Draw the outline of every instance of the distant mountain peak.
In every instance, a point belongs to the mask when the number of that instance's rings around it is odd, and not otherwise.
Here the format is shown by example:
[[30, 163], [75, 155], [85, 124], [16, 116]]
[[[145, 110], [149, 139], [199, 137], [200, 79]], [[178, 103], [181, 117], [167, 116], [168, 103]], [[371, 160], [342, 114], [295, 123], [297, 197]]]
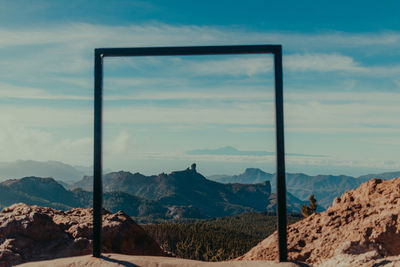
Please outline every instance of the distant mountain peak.
[[55, 184], [59, 185], [59, 183], [54, 179], [50, 177], [42, 178], [43, 177], [29, 176], [28, 177], [24, 177], [19, 179], [10, 179], [0, 183], [1, 184], [6, 185], [8, 186], [13, 184], [20, 183], [21, 184], [30, 182], [46, 184]]
[[52, 177], [58, 180], [69, 183], [77, 181], [81, 179], [85, 174], [84, 172], [78, 170], [72, 166], [58, 161], [46, 161], [24, 160], [18, 160], [11, 162], [1, 164], [0, 169], [0, 177], [4, 179], [14, 179], [22, 177], [34, 176], [39, 177]]
[[193, 163], [191, 166], [184, 170], [178, 171], [174, 171], [167, 175], [166, 174], [166, 178], [170, 178], [170, 176], [179, 177], [183, 177], [186, 179], [188, 178], [193, 180], [194, 179], [207, 180], [203, 175], [197, 172], [196, 167], [196, 163]]
[[193, 163], [191, 166], [191, 170], [195, 172], [196, 172], [196, 163]]
[[235, 152], [239, 151], [239, 150], [231, 146], [227, 146], [220, 148], [217, 150], [222, 150], [227, 152], [230, 151]]
[[258, 168], [246, 168], [243, 174], [249, 175], [260, 174], [265, 174], [265, 172]]
[[29, 177], [24, 177], [20, 179], [21, 182], [28, 181], [33, 181], [45, 183], [56, 183], [58, 184], [56, 180], [54, 178], [50, 177], [41, 177], [31, 176], [27, 176]]

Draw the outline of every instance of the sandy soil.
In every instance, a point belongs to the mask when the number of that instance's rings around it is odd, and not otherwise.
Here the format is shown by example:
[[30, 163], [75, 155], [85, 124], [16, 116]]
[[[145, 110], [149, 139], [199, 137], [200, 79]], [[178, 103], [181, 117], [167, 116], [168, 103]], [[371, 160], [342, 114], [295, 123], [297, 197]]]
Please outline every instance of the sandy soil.
[[260, 266], [275, 267], [287, 267], [308, 266], [306, 265], [291, 263], [278, 263], [270, 261], [234, 261], [213, 263], [190, 260], [173, 258], [152, 256], [134, 256], [118, 254], [103, 254], [101, 259], [94, 258], [90, 255], [57, 259], [54, 260], [25, 263], [17, 266], [24, 267], [52, 266], [54, 267], [69, 266], [67, 267], [90, 266], [112, 267], [121, 266], [134, 267], [138, 266], [149, 267], [165, 267], [182, 266], [193, 267], [198, 266], [203, 267], [207, 266], [218, 267], [256, 267]]

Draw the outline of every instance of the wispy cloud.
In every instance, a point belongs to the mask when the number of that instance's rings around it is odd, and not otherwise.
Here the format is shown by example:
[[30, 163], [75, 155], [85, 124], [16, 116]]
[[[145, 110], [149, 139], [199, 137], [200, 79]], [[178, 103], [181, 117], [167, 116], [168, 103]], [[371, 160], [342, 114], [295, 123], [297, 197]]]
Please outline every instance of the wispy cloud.
[[[191, 93], [173, 92], [157, 95], [139, 95], [136, 99], [218, 99], [211, 104], [194, 105], [192, 102], [167, 106], [154, 104], [148, 105], [137, 105], [105, 106], [104, 117], [106, 123], [123, 124], [137, 123], [148, 124], [158, 123], [175, 125], [184, 124], [213, 124], [225, 126], [231, 131], [240, 132], [274, 130], [265, 126], [274, 125], [273, 112], [274, 114], [273, 97], [272, 93], [252, 92], [237, 92], [225, 98], [225, 91], [210, 93]], [[325, 132], [329, 131], [338, 132], [397, 132], [400, 127], [398, 118], [400, 97], [398, 93], [372, 93], [367, 92], [291, 92], [286, 94], [285, 117], [288, 130], [315, 132]], [[91, 105], [72, 109], [67, 106], [59, 107], [50, 106], [20, 105], [1, 104], [0, 109], [0, 122], [11, 121], [16, 124], [37, 127], [48, 127], [53, 128], [83, 125], [91, 126], [93, 119], [93, 110]], [[54, 99], [62, 96], [48, 96], [40, 91], [28, 90], [32, 98]], [[17, 90], [9, 92], [11, 97], [25, 97], [25, 93]], [[233, 103], [221, 103], [217, 101], [231, 99], [238, 101]], [[71, 96], [71, 99], [86, 99], [86, 97]], [[243, 102], [243, 99], [253, 101]], [[233, 127], [234, 124], [241, 127]]]
[[274, 153], [273, 152], [265, 151], [257, 151], [243, 150], [239, 150], [235, 148], [230, 146], [225, 146], [227, 147], [223, 147], [214, 149], [199, 149], [186, 151], [187, 154], [192, 155], [222, 155], [243, 156], [261, 156], [274, 155]]
[[135, 140], [133, 136], [126, 130], [123, 130], [119, 132], [119, 133], [114, 139], [109, 142], [108, 141], [105, 145], [105, 154], [118, 155], [126, 155], [135, 152]]
[[243, 91], [249, 87], [243, 86], [232, 87], [226, 88], [220, 87], [210, 91], [210, 88], [198, 88], [196, 92], [190, 91], [153, 91], [149, 90], [146, 92], [142, 92], [131, 94], [127, 94], [123, 95], [119, 94], [112, 94], [104, 96], [106, 101], [131, 100], [199, 100], [222, 101], [252, 101], [250, 100], [259, 101], [261, 100], [266, 101], [273, 101], [273, 89], [266, 86], [261, 90], [249, 91]]
[[152, 124], [156, 123], [177, 124], [218, 124], [223, 125], [236, 124], [240, 125], [257, 124], [269, 124], [273, 123], [273, 116], [266, 116], [267, 113], [273, 111], [273, 103], [268, 103], [263, 105], [241, 104], [234, 107], [230, 106], [210, 107], [194, 106], [196, 107], [119, 107], [111, 108], [105, 111], [104, 117], [105, 123], [147, 123]]
[[135, 46], [146, 45], [160, 46], [161, 43], [167, 45], [194, 43], [217, 43], [221, 44], [226, 43], [283, 43], [290, 49], [300, 50], [299, 49], [322, 47], [331, 49], [334, 48], [349, 48], [379, 46], [386, 46], [393, 47], [397, 46], [400, 41], [400, 34], [396, 32], [368, 33], [352, 33], [334, 32], [311, 34], [305, 34], [289, 32], [288, 33], [260, 32], [252, 32], [245, 29], [220, 28], [211, 26], [175, 26], [159, 23], [141, 25], [123, 26], [111, 26], [77, 23], [73, 24], [50, 26], [47, 28], [36, 28], [16, 29], [10, 30], [6, 28], [0, 28], [0, 35], [8, 38], [2, 38], [0, 42], [1, 47], [19, 46], [22, 45], [63, 44], [68, 43], [76, 47], [84, 47], [89, 44], [95, 44], [99, 47], [113, 45]]
[[395, 80], [392, 81], [398, 86], [396, 87], [400, 88], [400, 80], [395, 79]]
[[50, 160], [48, 159], [63, 161], [78, 164], [80, 163], [89, 165], [92, 158], [92, 154], [91, 150], [93, 146], [92, 138], [78, 138], [74, 139], [70, 138], [58, 138], [53, 134], [46, 130], [35, 129], [25, 126], [2, 122], [2, 130], [0, 133], [0, 161], [7, 161], [7, 162], [19, 159], [27, 160], [31, 159], [40, 160]]
[[[231, 146], [225, 146], [227, 147], [223, 147], [214, 149], [198, 149], [186, 151], [186, 154], [191, 155], [214, 155], [237, 156], [254, 156], [258, 157], [269, 156], [273, 156], [277, 153], [273, 152], [260, 150], [240, 150], [235, 148]], [[302, 153], [286, 153], [286, 156], [305, 157], [326, 157], [323, 155], [301, 154]]]
[[[93, 49], [97, 47], [144, 46], [221, 44], [276, 43], [283, 44], [286, 52], [299, 54], [293, 57], [293, 64], [304, 62], [300, 55], [303, 54], [308, 55], [308, 63], [304, 66], [310, 66], [309, 62], [315, 60], [317, 64], [321, 65], [321, 60], [326, 59], [336, 62], [334, 66], [338, 69], [338, 64], [345, 64], [345, 68], [354, 68], [353, 63], [350, 59], [340, 55], [332, 55], [332, 51], [340, 51], [344, 49], [369, 49], [378, 45], [380, 50], [396, 48], [400, 43], [400, 32], [391, 32], [363, 34], [352, 34], [336, 32], [315, 34], [281, 33], [273, 33], [253, 32], [237, 29], [222, 29], [217, 27], [203, 26], [174, 26], [163, 24], [151, 24], [135, 26], [112, 26], [85, 24], [73, 24], [53, 26], [46, 28], [34, 28], [16, 29], [0, 28], [0, 47], [4, 49], [9, 48], [18, 49], [27, 48], [22, 57], [13, 57], [14, 64], [10, 65], [13, 69], [22, 68], [25, 72], [29, 69], [38, 71], [42, 69], [47, 72], [70, 73], [79, 73], [83, 70], [89, 73], [92, 66]], [[328, 51], [329, 56], [323, 56]], [[21, 64], [22, 60], [26, 64]]]
[[3, 125], [7, 124], [11, 127], [32, 127], [37, 128], [60, 129], [67, 128], [73, 126], [90, 126], [93, 121], [93, 111], [90, 107], [84, 108], [54, 107], [25, 105], [14, 105], [4, 104], [0, 106], [0, 124]]
[[93, 97], [76, 95], [60, 94], [51, 94], [47, 91], [39, 88], [28, 87], [22, 86], [18, 86], [6, 83], [0, 82], [0, 98], [15, 99], [24, 99], [47, 100], [93, 100]]
[[[219, 58], [217, 57], [211, 60], [154, 60], [153, 58], [148, 60], [140, 60], [139, 62], [133, 63], [137, 59], [122, 61], [114, 61], [115, 66], [121, 66], [140, 68], [153, 67], [157, 66], [158, 70], [164, 67], [164, 71], [171, 73], [179, 74], [185, 77], [193, 77], [205, 75], [219, 75], [242, 76], [252, 77], [258, 75], [273, 74], [273, 57], [263, 55], [258, 57], [238, 56], [234, 56]], [[312, 72], [341, 72], [349, 74], [370, 75], [378, 76], [395, 77], [400, 73], [400, 64], [367, 65], [357, 61], [352, 56], [344, 55], [339, 52], [332, 53], [306, 52], [304, 53], [288, 53], [284, 55], [283, 64], [284, 70], [297, 73]]]
[[232, 76], [243, 75], [252, 76], [258, 74], [271, 72], [273, 69], [273, 61], [271, 57], [267, 57], [263, 57], [255, 58], [230, 58], [222, 60], [210, 60], [192, 63], [185, 67], [185, 72], [191, 73], [195, 75], [234, 75]]
[[[377, 145], [398, 144], [391, 139], [378, 142], [375, 136], [392, 135], [400, 133], [400, 126], [398, 118], [400, 97], [399, 90], [400, 65], [395, 61], [399, 59], [400, 32], [360, 33], [327, 32], [310, 34], [292, 33], [256, 32], [238, 28], [226, 28], [207, 26], [175, 26], [157, 23], [129, 26], [109, 26], [77, 23], [44, 27], [9, 28], [0, 26], [0, 79], [0, 98], [5, 104], [12, 100], [38, 100], [18, 105], [4, 104], [0, 105], [0, 123], [4, 129], [0, 135], [0, 146], [4, 149], [2, 155], [18, 158], [39, 156], [44, 147], [51, 148], [43, 159], [54, 158], [61, 160], [86, 157], [91, 158], [93, 112], [92, 105], [87, 104], [72, 108], [67, 105], [57, 105], [63, 100], [82, 102], [93, 100], [93, 51], [94, 47], [248, 44], [280, 43], [284, 48], [285, 94], [285, 115], [287, 132], [294, 135], [309, 134], [343, 134], [365, 138]], [[260, 132], [273, 132], [273, 80], [268, 78], [258, 79], [272, 74], [272, 59], [267, 57], [216, 57], [199, 60], [187, 60], [176, 58], [111, 60], [106, 62], [106, 71], [124, 68], [152, 70], [153, 77], [105, 77], [106, 92], [105, 101], [117, 102], [104, 108], [105, 122], [124, 127], [128, 124], [154, 125], [173, 128], [180, 133], [188, 128], [210, 126], [239, 135], [250, 134], [254, 136]], [[287, 161], [294, 164], [352, 166], [397, 166], [378, 159], [346, 160], [339, 158], [313, 158], [292, 155]], [[272, 162], [275, 158], [266, 156], [259, 157], [247, 155], [197, 155], [198, 159], [232, 162]], [[110, 142], [116, 155], [135, 147], [135, 139], [128, 130], [118, 132]], [[213, 84], [200, 76], [219, 76], [230, 75], [228, 84]], [[84, 133], [59, 138], [54, 132], [85, 127]], [[118, 105], [117, 101], [138, 101], [134, 105]], [[131, 93], [120, 89], [133, 87], [141, 89]], [[194, 89], [191, 78], [202, 78]], [[176, 155], [176, 160], [184, 160], [186, 155]], [[247, 82], [247, 77], [256, 81], [250, 86]], [[374, 135], [376, 139], [371, 139], [365, 134]], [[384, 78], [370, 84], [370, 80]], [[165, 158], [162, 154], [154, 157]], [[62, 158], [65, 153], [70, 156]]]
[[336, 71], [362, 71], [365, 69], [353, 60], [355, 59], [348, 56], [344, 56], [339, 54], [307, 54], [297, 54], [289, 55], [285, 57], [285, 67], [291, 71], [315, 71], [319, 72]]

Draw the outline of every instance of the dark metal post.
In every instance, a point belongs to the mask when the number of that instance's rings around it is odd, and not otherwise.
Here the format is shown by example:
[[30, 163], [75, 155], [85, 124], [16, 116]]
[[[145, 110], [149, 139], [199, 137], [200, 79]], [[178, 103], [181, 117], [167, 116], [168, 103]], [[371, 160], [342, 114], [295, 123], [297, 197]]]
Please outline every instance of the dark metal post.
[[279, 261], [283, 262], [287, 261], [287, 237], [286, 198], [285, 165], [284, 135], [284, 125], [283, 102], [283, 82], [282, 59], [282, 49], [280, 45], [274, 53], [275, 81], [275, 105], [276, 127], [276, 144], [277, 162], [276, 160], [277, 168], [276, 180], [277, 188], [277, 213], [278, 235]]
[[95, 66], [94, 73], [95, 74], [94, 85], [95, 89], [94, 96], [94, 153], [93, 194], [93, 256], [98, 258], [101, 257], [101, 240], [102, 218], [102, 147], [102, 113], [103, 91], [103, 55], [99, 53], [95, 50]]
[[261, 54], [270, 53], [274, 54], [275, 78], [275, 105], [276, 127], [277, 187], [277, 209], [279, 256], [279, 261], [283, 262], [287, 260], [286, 198], [285, 167], [284, 136], [283, 93], [282, 49], [280, 45], [247, 45], [243, 46], [208, 46], [186, 47], [153, 47], [131, 48], [101, 48], [95, 49], [95, 89], [94, 144], [94, 171], [93, 206], [94, 210], [93, 223], [93, 257], [101, 257], [101, 225], [102, 221], [101, 217], [102, 203], [102, 118], [103, 84], [103, 57], [144, 56], [208, 55], [249, 54]]

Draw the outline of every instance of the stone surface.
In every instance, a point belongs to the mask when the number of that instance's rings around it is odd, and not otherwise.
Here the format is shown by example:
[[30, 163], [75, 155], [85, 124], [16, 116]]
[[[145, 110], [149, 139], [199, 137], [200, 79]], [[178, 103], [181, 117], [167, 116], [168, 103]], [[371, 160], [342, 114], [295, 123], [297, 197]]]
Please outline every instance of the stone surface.
[[163, 257], [145, 256], [133, 256], [117, 254], [104, 254], [101, 259], [97, 259], [90, 256], [84, 256], [65, 258], [54, 260], [38, 262], [32, 262], [19, 265], [22, 267], [45, 267], [49, 266], [56, 267], [70, 267], [85, 266], [108, 267], [127, 266], [134, 267], [138, 266], [143, 267], [175, 267], [177, 266], [194, 267], [198, 266], [203, 267], [209, 266], [214, 267], [292, 267], [305, 266], [301, 264], [291, 263], [277, 263], [270, 261], [247, 261], [209, 262], [204, 262], [192, 260]]
[[[346, 192], [341, 197], [334, 200], [333, 205], [324, 212], [312, 215], [288, 227], [288, 251], [289, 259], [304, 262], [315, 265], [328, 266], [372, 266], [379, 261], [381, 266], [400, 266], [399, 258], [393, 257], [400, 254], [400, 178], [388, 180], [373, 179], [362, 184], [357, 189]], [[237, 260], [272, 260], [277, 258], [277, 233], [275, 232], [244, 255]]]
[[[25, 204], [15, 204], [11, 206], [3, 209], [0, 213], [0, 267], [9, 266], [24, 262], [42, 260], [56, 258], [90, 254], [92, 250], [92, 209], [83, 209], [77, 208], [66, 212], [49, 208], [36, 206], [29, 206]], [[121, 253], [133, 255], [164, 255], [158, 244], [146, 234], [144, 230], [139, 226], [128, 216], [122, 212], [111, 214], [110, 212], [103, 210], [102, 251], [107, 252]]]
[[333, 257], [321, 263], [316, 265], [316, 267], [333, 267], [331, 266], [340, 267], [356, 266], [375, 267], [396, 267], [400, 266], [400, 256], [393, 256], [381, 258], [377, 255], [376, 251], [372, 251], [356, 255], [346, 254], [340, 254]]

